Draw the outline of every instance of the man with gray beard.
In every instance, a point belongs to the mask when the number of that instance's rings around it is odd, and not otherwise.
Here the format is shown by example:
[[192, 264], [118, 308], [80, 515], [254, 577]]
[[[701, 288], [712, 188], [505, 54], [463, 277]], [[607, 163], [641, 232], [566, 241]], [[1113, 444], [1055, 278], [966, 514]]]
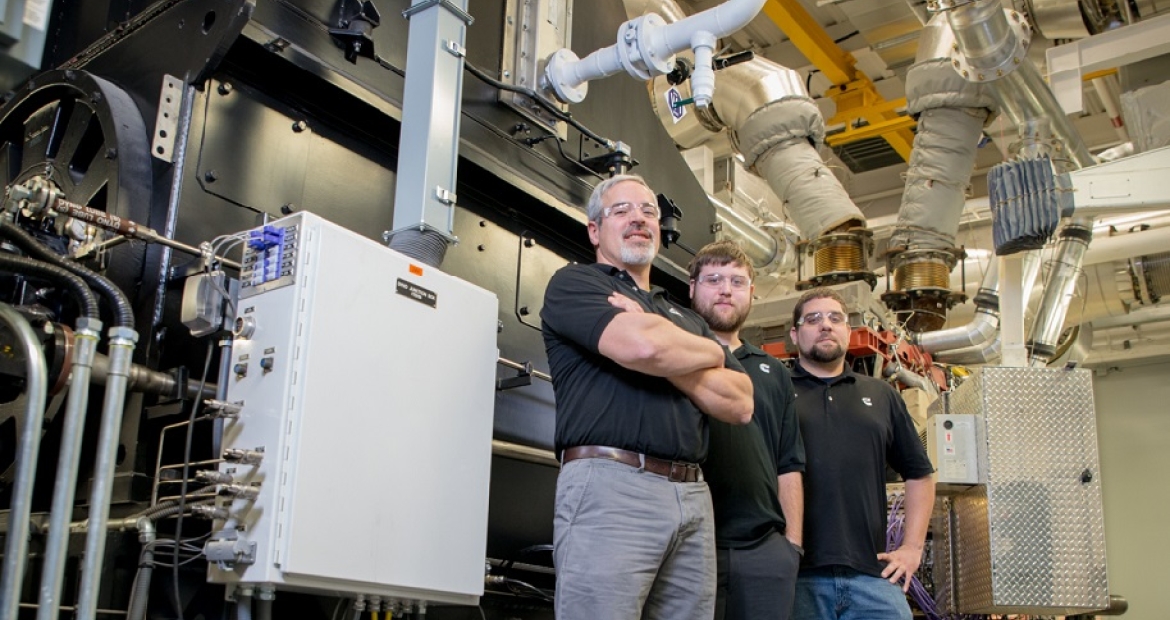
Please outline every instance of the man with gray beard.
[[[845, 360], [851, 331], [846, 304], [841, 296], [826, 287], [805, 292], [794, 307], [791, 337], [800, 354], [792, 375], [797, 397], [795, 403], [806, 452], [804, 542], [805, 553], [797, 583], [793, 618], [797, 620], [910, 620], [912, 615], [904, 593], [920, 563], [934, 496], [933, 469], [899, 393], [887, 382], [851, 371]], [[905, 521], [903, 543], [896, 549], [885, 552], [887, 506], [885, 472], [887, 464], [905, 480]]]
[[542, 328], [556, 400], [555, 446], [562, 464], [557, 484], [554, 524], [554, 560], [557, 572], [555, 606], [558, 620], [634, 619], [711, 620], [715, 596], [715, 555], [710, 493], [699, 468], [708, 451], [708, 416], [734, 424], [746, 424], [752, 416], [752, 385], [739, 363], [717, 342], [701, 317], [669, 300], [662, 288], [650, 286], [649, 275], [660, 237], [657, 197], [639, 176], [619, 174], [596, 186], [587, 207], [589, 239], [595, 248], [596, 264], [571, 264], [558, 271], [549, 282], [541, 312]]

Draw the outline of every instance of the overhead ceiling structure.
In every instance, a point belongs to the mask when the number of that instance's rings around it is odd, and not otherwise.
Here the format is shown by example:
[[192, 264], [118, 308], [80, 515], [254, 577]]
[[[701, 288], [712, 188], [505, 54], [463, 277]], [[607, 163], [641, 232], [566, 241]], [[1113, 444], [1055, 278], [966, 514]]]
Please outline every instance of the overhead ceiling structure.
[[[796, 72], [821, 110], [826, 127], [823, 157], [874, 231], [877, 256], [885, 253], [902, 201], [917, 122], [907, 113], [906, 80], [933, 14], [926, 0], [768, 0], [758, 17], [744, 29], [723, 40], [723, 54], [747, 50]], [[1133, 52], [1124, 62], [1112, 63], [1092, 55], [1114, 49], [1104, 34], [1130, 22], [1144, 24], [1170, 8], [1152, 0], [1130, 3], [1047, 0], [1003, 0], [1003, 9], [1031, 23], [1032, 32], [1026, 58], [1048, 82], [1060, 79], [1057, 95], [1088, 150], [1096, 156], [1130, 141], [1122, 119], [1123, 93], [1166, 80], [1167, 56], [1152, 58], [1141, 65], [1125, 66], [1163, 52]], [[968, 202], [959, 240], [968, 250], [966, 288], [973, 293], [990, 255], [987, 228], [990, 219], [986, 204], [988, 170], [1009, 158], [1020, 138], [1012, 114], [1000, 113], [985, 125], [967, 190]], [[1146, 352], [1134, 353], [1144, 344], [1165, 342], [1159, 331], [1170, 324], [1158, 317], [1142, 318], [1152, 310], [1163, 311], [1156, 301], [1126, 307], [1136, 318], [1132, 339], [1118, 329], [1126, 319], [1113, 315], [1100, 324], [1098, 342], [1108, 354], [1100, 357], [1116, 361], [1153, 361], [1170, 355], [1170, 348], [1149, 346]], [[711, 193], [739, 207], [741, 203], [788, 218], [785, 202], [748, 174], [734, 175], [743, 162], [707, 143], [715, 152], [716, 183]], [[1105, 274], [1118, 264], [1106, 261], [1073, 294], [1091, 307], [1096, 288], [1130, 287], [1130, 276]], [[720, 4], [718, 0], [681, 0], [677, 3], [689, 14]], [[1132, 228], [1098, 225], [1097, 238], [1126, 233]], [[1093, 348], [1092, 321], [1086, 323], [1079, 338]], [[970, 316], [970, 308], [958, 308], [950, 324], [961, 323]], [[1136, 118], [1132, 111], [1151, 107], [1130, 102], [1134, 122], [1155, 123], [1155, 118]], [[772, 295], [792, 290], [786, 283], [771, 288]], [[954, 289], [960, 289], [961, 269], [953, 270]], [[945, 8], [965, 2], [932, 2]], [[1084, 38], [1096, 34], [1101, 41], [1095, 44]], [[1050, 68], [1049, 58], [1064, 64]], [[1078, 316], [1077, 300], [1069, 315]], [[1113, 39], [1126, 40], [1119, 31]]]
[[[830, 163], [838, 165], [837, 173], [857, 204], [869, 219], [892, 214], [898, 211], [914, 121], [905, 114], [905, 76], [917, 52], [920, 34], [931, 15], [924, 0], [768, 0], [759, 16], [743, 30], [722, 41], [733, 51], [749, 49], [802, 75], [822, 109], [828, 129], [826, 143], [833, 148]], [[1090, 81], [1086, 81], [1084, 111], [1071, 119], [1093, 153], [1121, 144], [1105, 102]], [[987, 195], [983, 177], [991, 166], [1002, 161], [1010, 143], [1015, 140], [1016, 128], [1002, 115], [985, 129], [990, 140], [980, 148], [972, 180], [974, 197]], [[1029, 53], [1045, 75], [1044, 52], [1053, 42], [1037, 35]], [[678, 3], [691, 13], [717, 6], [720, 0], [682, 0]], [[1030, 15], [1029, 4], [1052, 6], [1060, 4], [1076, 7], [1078, 2], [1008, 2], [1004, 5]], [[1137, 3], [1142, 16], [1149, 17], [1166, 8], [1150, 0]]]

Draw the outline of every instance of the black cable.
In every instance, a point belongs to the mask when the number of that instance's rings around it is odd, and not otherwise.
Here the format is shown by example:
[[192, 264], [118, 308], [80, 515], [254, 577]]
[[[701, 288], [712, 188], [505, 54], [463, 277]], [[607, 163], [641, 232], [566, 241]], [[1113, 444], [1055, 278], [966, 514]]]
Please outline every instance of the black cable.
[[[181, 487], [178, 502], [178, 511], [174, 539], [181, 540], [184, 513], [193, 438], [194, 421], [198, 413], [202, 399], [197, 396], [192, 403], [185, 440]], [[175, 546], [172, 559], [173, 602], [178, 620], [184, 620], [179, 585], [179, 568], [178, 545]], [[202, 395], [209, 371], [214, 347], [214, 342], [209, 342], [200, 384], [196, 394]]]
[[579, 168], [584, 172], [603, 181], [606, 177], [589, 168], [576, 159], [569, 156], [564, 150], [563, 145], [557, 134], [552, 133], [532, 138], [527, 138], [521, 141], [530, 147], [550, 139], [554, 139], [561, 157]]
[[[504, 578], [505, 585], [514, 593], [521, 595], [526, 592], [534, 595], [542, 600], [550, 603], [554, 602], [554, 597], [549, 595], [548, 593], [533, 585], [521, 580], [510, 578]], [[515, 590], [512, 586], [518, 586], [523, 589], [520, 591]]]
[[75, 295], [85, 317], [95, 319], [99, 318], [99, 311], [97, 298], [83, 279], [71, 272], [54, 264], [25, 257], [6, 253], [0, 253], [0, 269], [37, 274], [64, 284]]
[[35, 239], [13, 222], [0, 218], [0, 234], [6, 237], [31, 256], [56, 265], [81, 277], [110, 303], [115, 313], [115, 326], [134, 328], [134, 316], [128, 298], [113, 282], [93, 271], [65, 259]]
[[379, 55], [376, 52], [373, 57], [374, 61], [380, 66], [396, 74], [400, 77], [405, 78], [405, 72], [387, 61]]
[[852, 32], [836, 39], [834, 39], [834, 44], [839, 44], [861, 33], [856, 30]]
[[542, 331], [541, 326], [532, 324], [524, 320], [524, 314], [521, 313], [520, 298], [521, 271], [523, 262], [523, 251], [524, 245], [528, 231], [523, 231], [519, 236], [518, 244], [516, 274], [516, 283], [515, 288], [516, 294], [514, 304], [516, 319], [523, 325], [540, 332]]
[[806, 75], [806, 93], [811, 94], [811, 81], [814, 74], [819, 72], [819, 69], [813, 69]]
[[680, 241], [676, 240], [672, 244], [680, 248], [693, 256], [697, 255], [697, 251], [685, 244]]
[[520, 87], [505, 83], [494, 78], [465, 60], [464, 65], [465, 69], [481, 80], [498, 89], [522, 94], [531, 98], [539, 105], [555, 117], [571, 125], [584, 135], [594, 141], [612, 151], [614, 142], [593, 132], [579, 122], [568, 113], [563, 111], [555, 104], [542, 96], [532, 89], [524, 87]]

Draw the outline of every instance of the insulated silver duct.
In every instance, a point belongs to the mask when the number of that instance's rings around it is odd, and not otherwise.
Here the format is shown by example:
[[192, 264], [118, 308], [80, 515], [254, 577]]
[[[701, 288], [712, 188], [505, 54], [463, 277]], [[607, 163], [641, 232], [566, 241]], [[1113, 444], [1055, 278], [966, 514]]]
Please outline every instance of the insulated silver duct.
[[[837, 178], [828, 167], [816, 147], [824, 140], [824, 121], [817, 106], [803, 92], [774, 100], [756, 109], [738, 125], [732, 125], [738, 149], [745, 158], [745, 165], [766, 180], [785, 206], [785, 210], [806, 239], [814, 239], [845, 225], [864, 225], [865, 219]], [[722, 110], [716, 102], [716, 111]]]
[[985, 123], [995, 114], [996, 104], [982, 84], [971, 82], [956, 73], [949, 58], [956, 40], [944, 16], [936, 15], [922, 31], [916, 64], [909, 70], [906, 81], [908, 112], [917, 118], [917, 128], [896, 228], [891, 236], [887, 258], [887, 270], [894, 275], [894, 289], [882, 296], [883, 301], [898, 315], [909, 314], [905, 321], [908, 330], [915, 333], [937, 330], [945, 323], [948, 310], [966, 297], [949, 289], [949, 274], [963, 254], [954, 244], [978, 145]]
[[[786, 211], [804, 238], [815, 240], [836, 229], [864, 227], [865, 218], [815, 148], [823, 143], [825, 132], [824, 121], [819, 109], [809, 97], [798, 73], [761, 57], [718, 71], [712, 106], [696, 110], [678, 122], [665, 106], [665, 92], [671, 87], [663, 77], [656, 78], [652, 90], [652, 103], [660, 119], [676, 143], [685, 148], [695, 147], [725, 130], [729, 130], [733, 146], [743, 155], [745, 167], [765, 180], [784, 203]], [[842, 238], [828, 241], [815, 249], [819, 262], [831, 265], [817, 274], [831, 273], [830, 278], [853, 278], [852, 274], [864, 272], [870, 279], [865, 258], [873, 243], [866, 233], [837, 231]], [[668, 22], [686, 15], [673, 0], [626, 0], [627, 14], [632, 17], [650, 12], [663, 15]], [[689, 83], [676, 86], [684, 97], [689, 96]], [[822, 255], [838, 259], [845, 255], [845, 260], [822, 260]], [[757, 244], [755, 239], [743, 239], [748, 244]]]
[[918, 57], [906, 77], [907, 112], [917, 117], [918, 123], [897, 225], [891, 237], [890, 245], [947, 249], [953, 248], [983, 127], [996, 110], [995, 102], [984, 85], [963, 79], [952, 67], [949, 56], [956, 40], [943, 16], [937, 14], [920, 33]]

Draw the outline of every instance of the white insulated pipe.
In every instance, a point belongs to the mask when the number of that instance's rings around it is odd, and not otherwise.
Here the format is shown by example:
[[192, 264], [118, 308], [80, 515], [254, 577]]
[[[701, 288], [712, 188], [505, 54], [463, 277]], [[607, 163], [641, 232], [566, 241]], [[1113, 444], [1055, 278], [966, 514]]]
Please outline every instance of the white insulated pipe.
[[673, 69], [673, 54], [692, 49], [697, 57], [691, 79], [694, 103], [699, 108], [710, 106], [713, 96], [715, 79], [712, 61], [718, 38], [730, 35], [747, 25], [761, 10], [766, 0], [728, 0], [718, 6], [669, 24], [659, 15], [652, 13], [624, 22], [619, 29], [616, 44], [595, 51], [580, 60], [570, 49], [560, 49], [549, 58], [544, 77], [544, 86], [553, 90], [558, 99], [567, 103], [580, 103], [586, 97], [588, 81], [612, 75], [624, 70], [635, 78], [645, 80], [668, 73]]

